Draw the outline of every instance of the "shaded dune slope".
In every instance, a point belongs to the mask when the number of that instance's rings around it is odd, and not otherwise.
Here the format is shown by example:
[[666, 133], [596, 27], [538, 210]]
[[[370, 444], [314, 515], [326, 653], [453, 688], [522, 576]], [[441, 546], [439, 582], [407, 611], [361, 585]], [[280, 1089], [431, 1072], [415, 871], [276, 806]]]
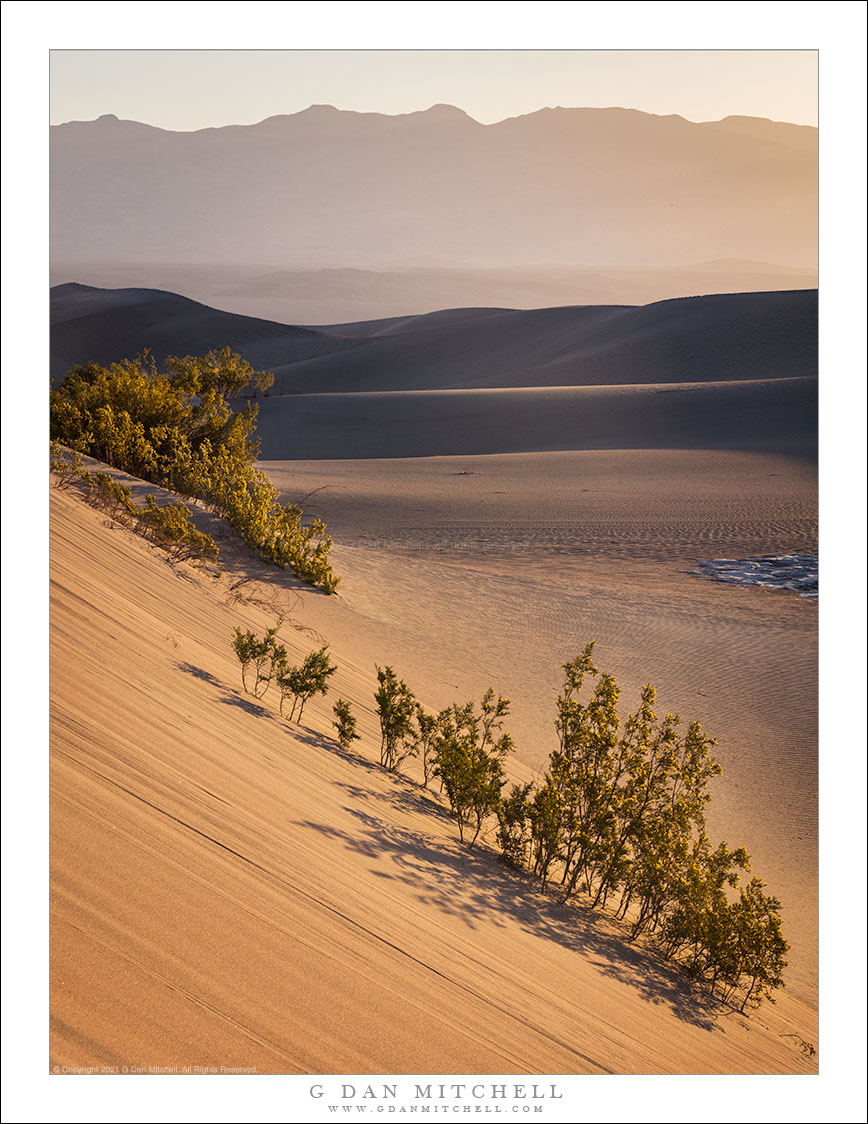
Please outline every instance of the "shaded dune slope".
[[147, 289], [107, 290], [73, 283], [55, 286], [51, 292], [51, 381], [61, 379], [72, 365], [93, 361], [104, 365], [135, 356], [148, 347], [160, 362], [168, 355], [202, 354], [229, 345], [258, 369], [270, 369], [275, 365], [322, 354], [354, 345], [316, 331], [223, 312], [169, 292]]
[[[234, 625], [262, 632], [275, 615], [230, 597], [228, 582], [170, 566], [156, 550], [57, 489], [52, 491], [52, 1064], [254, 1066], [259, 1072], [380, 1073], [809, 1072], [814, 1065], [796, 1048], [788, 1002], [746, 1018], [705, 1002], [650, 956], [624, 945], [606, 920], [554, 906], [483, 851], [467, 852], [457, 845], [452, 825], [435, 799], [338, 748], [331, 738], [326, 705], [311, 705], [304, 728], [281, 722], [271, 699], [257, 703], [242, 693], [229, 639]], [[376, 743], [370, 671], [357, 665], [351, 652], [335, 652], [340, 669], [333, 688], [357, 707], [365, 753]], [[310, 649], [311, 638], [286, 629], [291, 659]], [[230, 577], [257, 577], [253, 563]]]
[[817, 271], [753, 261], [721, 259], [680, 267], [604, 269], [585, 269], [560, 266], [538, 266], [486, 269], [443, 263], [416, 264], [398, 262], [372, 269], [333, 268], [280, 270], [238, 262], [190, 265], [176, 263], [94, 262], [87, 259], [63, 260], [52, 258], [50, 285], [76, 281], [99, 287], [145, 287], [177, 292], [203, 303], [240, 314], [307, 326], [330, 325], [322, 330], [341, 335], [378, 335], [377, 321], [411, 321], [423, 314], [482, 312], [589, 304], [641, 305], [690, 295], [816, 289]]
[[815, 290], [720, 295], [669, 300], [639, 307], [594, 305], [529, 310], [447, 309], [435, 313], [314, 329], [295, 327], [222, 312], [161, 290], [104, 290], [69, 283], [51, 289], [52, 375], [62, 374], [73, 362], [113, 362], [148, 347], [157, 355], [200, 353], [227, 343], [255, 364], [275, 371], [274, 394], [539, 386], [586, 386], [804, 377], [817, 372], [817, 294]]
[[817, 293], [806, 290], [683, 298], [640, 307], [588, 306], [531, 310], [455, 309], [316, 331], [227, 314], [157, 290], [100, 290], [65, 284], [52, 290], [52, 372], [60, 375], [74, 362], [119, 360], [149, 347], [155, 355], [201, 353], [227, 344], [258, 367], [275, 371], [275, 386], [261, 402], [259, 431], [264, 459], [330, 459], [456, 455], [585, 449], [722, 448], [782, 451], [813, 455], [816, 449]]
[[782, 380], [662, 386], [435, 391], [289, 396], [265, 399], [260, 405], [259, 426], [263, 459], [329, 459], [436, 456], [594, 449], [753, 449], [813, 455], [817, 447], [817, 379]]
[[451, 325], [478, 318], [499, 315], [516, 310], [503, 307], [469, 307], [465, 308], [445, 308], [430, 312], [403, 316], [397, 315], [384, 318], [318, 326], [318, 330], [334, 335], [357, 339], [392, 336], [418, 332], [430, 327]]
[[785, 292], [732, 294], [677, 299], [638, 307], [594, 305], [519, 311], [509, 310], [458, 322], [417, 319], [416, 331], [374, 340], [367, 348], [276, 368], [275, 392], [329, 392], [539, 386], [583, 386], [809, 376], [817, 372], [817, 292], [810, 289]]

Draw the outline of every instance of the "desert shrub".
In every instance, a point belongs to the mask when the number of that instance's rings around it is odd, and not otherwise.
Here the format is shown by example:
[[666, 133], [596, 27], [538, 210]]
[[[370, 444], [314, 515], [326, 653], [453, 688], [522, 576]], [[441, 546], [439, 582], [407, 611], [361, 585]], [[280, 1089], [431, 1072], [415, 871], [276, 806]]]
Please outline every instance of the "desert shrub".
[[[789, 947], [781, 932], [780, 901], [764, 893], [764, 884], [757, 876], [741, 887], [739, 871], [750, 871], [749, 857], [743, 848], [731, 852], [723, 843], [713, 851], [704, 833], [694, 844], [686, 869], [661, 927], [659, 942], [666, 956], [676, 960], [692, 979], [708, 984], [710, 991], [726, 1002], [755, 1007], [765, 999], [774, 1002], [773, 991], [784, 986], [783, 972], [787, 965], [786, 954]], [[739, 889], [738, 898], [733, 900], [730, 892]]]
[[542, 890], [546, 889], [554, 863], [564, 857], [563, 841], [569, 820], [564, 810], [562, 796], [556, 783], [548, 775], [528, 803], [528, 818], [531, 835], [531, 870], [540, 878]]
[[529, 783], [524, 786], [514, 784], [508, 797], [500, 801], [496, 810], [498, 819], [497, 840], [503, 860], [510, 866], [519, 870], [526, 866], [532, 841], [529, 798], [533, 783]]
[[285, 660], [276, 666], [275, 677], [281, 694], [280, 713], [283, 714], [283, 703], [289, 696], [294, 699], [289, 717], [291, 721], [294, 716], [297, 704], [299, 707], [298, 720], [300, 724], [305, 703], [316, 694], [326, 694], [328, 687], [328, 678], [336, 672], [337, 668], [329, 663], [328, 648], [324, 647], [316, 651], [310, 653], [299, 667], [287, 667]]
[[[557, 702], [558, 748], [551, 755], [541, 790], [532, 801], [535, 867], [545, 883], [554, 864], [560, 866], [563, 901], [579, 890], [592, 896], [593, 905], [605, 905], [613, 892], [621, 895], [619, 911], [625, 913], [631, 904], [640, 905], [640, 929], [659, 915], [671, 887], [661, 875], [680, 848], [683, 853], [695, 830], [703, 825], [707, 782], [721, 770], [708, 751], [715, 744], [695, 722], [682, 737], [678, 715], [666, 714], [660, 719], [653, 709], [657, 692], [650, 685], [642, 688], [639, 708], [621, 724], [618, 712], [619, 691], [614, 676], [600, 672], [593, 662], [593, 644], [589, 644], [580, 656], [564, 666], [565, 681]], [[587, 702], [580, 701], [580, 693], [587, 678], [598, 677]], [[666, 863], [661, 862], [660, 847], [666, 848]]]
[[[540, 879], [543, 888], [559, 876], [562, 901], [581, 891], [590, 896], [592, 906], [604, 907], [614, 896], [617, 916], [630, 922], [632, 939], [651, 933], [665, 956], [676, 961], [693, 980], [706, 983], [714, 995], [730, 1003], [753, 1007], [782, 985], [788, 945], [781, 933], [780, 902], [764, 893], [764, 883], [755, 877], [742, 886], [740, 873], [751, 869], [745, 848], [712, 847], [704, 830], [708, 783], [722, 771], [710, 752], [715, 743], [695, 721], [683, 732], [679, 716], [655, 714], [656, 691], [649, 685], [642, 688], [638, 708], [621, 723], [618, 713], [619, 692], [614, 678], [594, 666], [592, 642], [577, 658], [564, 666], [564, 684], [557, 701], [558, 747], [550, 754], [549, 767], [537, 788], [514, 786], [509, 798], [500, 802], [498, 840], [506, 862], [526, 867]], [[581, 697], [587, 679], [593, 682], [585, 702]]]
[[101, 471], [94, 472], [78, 470], [78, 477], [83, 485], [87, 502], [98, 509], [110, 513], [115, 520], [135, 530], [148, 540], [166, 550], [174, 561], [214, 561], [218, 556], [219, 550], [212, 537], [196, 528], [186, 505], [179, 503], [159, 506], [151, 494], [146, 495], [144, 507], [136, 506], [130, 488]]
[[729, 907], [727, 888], [735, 888], [739, 881], [739, 870], [748, 870], [749, 857], [743, 848], [732, 851], [723, 842], [713, 851], [706, 833], [702, 832], [692, 844], [686, 864], [678, 877], [672, 908], [668, 910], [660, 926], [658, 941], [667, 958], [675, 958], [692, 978], [701, 979], [709, 975], [713, 986], [718, 975], [725, 971], [726, 947], [725, 923]]
[[254, 370], [250, 364], [226, 348], [200, 357], [166, 358], [166, 373], [159, 372], [149, 353], [104, 368], [95, 363], [74, 367], [50, 397], [51, 437], [75, 450], [187, 496], [202, 499], [231, 524], [245, 542], [269, 562], [292, 569], [302, 580], [332, 594], [339, 583], [327, 559], [333, 542], [319, 519], [305, 525], [300, 507], [284, 503], [266, 476], [254, 468], [259, 446], [254, 434], [258, 407], [250, 401], [242, 410], [232, 410], [231, 399], [259, 393], [270, 385], [274, 376]]
[[380, 764], [392, 772], [397, 772], [404, 761], [416, 753], [416, 745], [412, 737], [414, 715], [416, 711], [416, 700], [404, 681], [399, 681], [390, 666], [383, 669], [376, 667], [379, 689], [375, 695], [381, 730]]
[[[233, 648], [241, 664], [243, 687], [246, 693], [253, 694], [257, 699], [263, 697], [276, 673], [285, 666], [286, 648], [277, 642], [277, 632], [279, 625], [267, 630], [261, 639], [249, 630], [244, 633], [236, 627], [233, 642]], [[252, 685], [248, 686], [248, 679], [252, 680]]]
[[83, 471], [82, 464], [82, 454], [78, 451], [65, 448], [53, 440], [50, 444], [50, 471], [54, 476], [55, 485], [62, 489], [67, 489], [80, 477]]
[[349, 749], [354, 740], [360, 740], [360, 736], [356, 732], [356, 719], [352, 713], [350, 703], [340, 697], [333, 706], [335, 717], [333, 724], [336, 730], [339, 744], [345, 749]]
[[88, 502], [99, 510], [112, 512], [123, 522], [129, 525], [138, 512], [132, 497], [130, 488], [113, 479], [109, 474], [100, 471], [96, 472], [85, 471], [80, 475], [85, 487], [85, 494]]
[[507, 733], [496, 738], [509, 707], [509, 700], [502, 697], [495, 699], [493, 689], [489, 689], [481, 702], [481, 713], [477, 715], [472, 701], [460, 707], [454, 704], [442, 712], [434, 750], [434, 774], [440, 778], [459, 828], [459, 838], [472, 846], [479, 834], [486, 818], [498, 811], [504, 779], [503, 761], [512, 748], [512, 737]]
[[183, 561], [194, 559], [203, 560], [217, 560], [218, 548], [211, 536], [198, 530], [190, 517], [189, 509], [182, 502], [161, 506], [157, 504], [152, 495], [146, 495], [145, 506], [139, 515], [139, 524], [147, 538], [167, 549], [174, 560]]
[[416, 704], [410, 736], [412, 740], [413, 751], [412, 755], [421, 761], [423, 773], [423, 783], [426, 788], [434, 774], [434, 749], [440, 722], [439, 716], [427, 713], [420, 704]]
[[788, 964], [786, 957], [790, 945], [782, 936], [779, 899], [763, 893], [765, 883], [755, 877], [740, 891], [739, 900], [730, 906], [731, 932], [736, 947], [735, 968], [727, 980], [731, 990], [725, 998], [741, 993], [741, 1011], [747, 1006], [758, 1007], [764, 998], [775, 1003], [773, 991], [784, 986], [783, 973]]

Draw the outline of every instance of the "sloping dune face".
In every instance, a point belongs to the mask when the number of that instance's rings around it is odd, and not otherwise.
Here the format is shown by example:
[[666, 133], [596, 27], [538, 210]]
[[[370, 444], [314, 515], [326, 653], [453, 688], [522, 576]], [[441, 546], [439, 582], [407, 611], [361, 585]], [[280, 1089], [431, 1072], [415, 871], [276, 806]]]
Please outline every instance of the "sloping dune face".
[[[409, 782], [393, 779], [371, 764], [378, 738], [372, 708], [373, 676], [362, 645], [335, 641], [366, 613], [360, 593], [336, 600], [274, 584], [253, 562], [228, 555], [232, 569], [222, 577], [170, 566], [157, 550], [83, 505], [76, 495], [52, 489], [52, 1063], [62, 1065], [255, 1067], [258, 1072], [393, 1073], [807, 1072], [814, 1065], [797, 1046], [811, 1018], [793, 998], [747, 1018], [711, 1004], [644, 950], [628, 946], [607, 919], [551, 904], [484, 850], [463, 850], [438, 798]], [[278, 613], [327, 632], [314, 635], [282, 627], [291, 659], [328, 640], [339, 669], [332, 691], [350, 700], [360, 717], [359, 755], [341, 752], [331, 736], [327, 704], [311, 705], [302, 728], [282, 720], [268, 695], [258, 703], [243, 693], [230, 639], [236, 625], [262, 633]], [[269, 610], [251, 603], [271, 597]]]
[[369, 347], [277, 369], [276, 391], [326, 392], [519, 387], [588, 386], [782, 378], [817, 374], [817, 290], [798, 290], [785, 292], [716, 295], [659, 302], [641, 307], [593, 305], [516, 311], [504, 310], [453, 321], [417, 316], [413, 332], [404, 320], [398, 335], [385, 330]]
[[525, 389], [288, 395], [261, 402], [259, 431], [263, 458], [317, 460], [397, 458], [618, 449], [703, 449], [772, 450], [811, 455], [817, 450], [817, 379], [595, 388], [579, 387]]
[[92, 361], [107, 364], [131, 358], [148, 348], [159, 362], [169, 355], [201, 354], [226, 346], [227, 341], [257, 368], [270, 368], [276, 364], [305, 359], [350, 346], [347, 342], [315, 331], [222, 312], [173, 293], [151, 289], [101, 289], [75, 283], [54, 286], [51, 293], [51, 375], [53, 383], [64, 376], [71, 366]]
[[52, 377], [61, 376], [72, 363], [118, 361], [147, 347], [158, 357], [198, 353], [230, 343], [249, 362], [276, 372], [273, 393], [343, 393], [486, 388], [637, 385], [810, 377], [817, 374], [817, 294], [815, 290], [721, 295], [664, 301], [641, 307], [596, 305], [529, 310], [469, 309], [313, 330], [224, 313], [171, 293], [145, 289], [101, 289], [69, 283], [51, 289]]
[[337, 325], [340, 336], [222, 313], [173, 294], [149, 290], [101, 290], [65, 284], [52, 290], [52, 372], [59, 378], [72, 363], [117, 361], [148, 347], [157, 357], [203, 352], [227, 342], [255, 366], [275, 371], [275, 385], [260, 405], [260, 435], [264, 459], [329, 459], [462, 455], [592, 449], [695, 448], [771, 450], [813, 455], [816, 451], [817, 291], [732, 294], [667, 301], [641, 307], [591, 306], [532, 310], [457, 310], [366, 325]]
[[273, 266], [232, 263], [188, 265], [177, 263], [96, 262], [78, 259], [51, 262], [50, 277], [52, 286], [75, 281], [103, 287], [145, 287], [181, 293], [194, 300], [240, 314], [293, 324], [328, 325], [330, 334], [353, 335], [360, 329], [371, 335], [379, 334], [374, 325], [384, 320], [408, 322], [425, 313], [439, 319], [444, 311], [526, 309], [582, 304], [636, 305], [693, 295], [815, 289], [818, 283], [816, 268], [785, 267], [766, 262], [719, 260], [678, 267], [603, 269], [542, 265], [501, 269], [406, 263], [369, 269], [339, 268], [275, 270]]

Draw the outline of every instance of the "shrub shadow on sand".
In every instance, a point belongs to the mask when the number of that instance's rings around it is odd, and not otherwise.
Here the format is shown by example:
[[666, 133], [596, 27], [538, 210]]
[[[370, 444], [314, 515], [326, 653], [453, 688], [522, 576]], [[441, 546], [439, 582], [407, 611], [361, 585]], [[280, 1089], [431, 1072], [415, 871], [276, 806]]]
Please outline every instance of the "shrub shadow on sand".
[[[360, 767], [370, 772], [382, 773], [381, 767], [369, 759], [364, 757], [350, 749], [344, 749], [335, 738], [290, 723], [287, 730], [292, 734], [293, 739], [314, 748], [323, 750], [338, 758], [354, 767]], [[368, 795], [368, 790], [359, 790]]]
[[213, 686], [222, 688], [224, 684], [210, 673], [187, 662], [175, 664], [177, 668], [184, 673], [208, 683]]
[[[350, 850], [373, 859], [390, 858], [391, 872], [373, 868], [374, 877], [396, 880], [409, 888], [421, 904], [460, 919], [472, 929], [483, 923], [503, 926], [509, 921], [582, 957], [603, 974], [639, 991], [647, 1002], [665, 1006], [681, 1020], [709, 1031], [733, 1011], [692, 987], [679, 972], [650, 949], [628, 943], [614, 919], [579, 903], [561, 904], [539, 891], [537, 884], [527, 873], [510, 871], [492, 851], [478, 846], [468, 849], [456, 842], [442, 841], [398, 825], [375, 813], [370, 792], [357, 786], [341, 784], [353, 799], [344, 809], [358, 822], [359, 830], [353, 834], [328, 824], [305, 821], [299, 825], [341, 842]], [[442, 822], [452, 820], [445, 808], [423, 793], [396, 786], [397, 791], [374, 797], [395, 808], [435, 817]]]
[[225, 705], [236, 707], [255, 717], [273, 719], [274, 715], [262, 705], [245, 698], [239, 695], [231, 694], [226, 694], [219, 701]]

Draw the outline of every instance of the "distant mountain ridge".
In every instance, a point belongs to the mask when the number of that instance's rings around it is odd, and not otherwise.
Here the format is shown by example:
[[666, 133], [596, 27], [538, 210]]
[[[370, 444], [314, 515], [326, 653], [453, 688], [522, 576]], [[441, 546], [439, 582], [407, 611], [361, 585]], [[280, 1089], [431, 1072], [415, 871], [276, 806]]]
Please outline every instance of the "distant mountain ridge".
[[147, 262], [272, 262], [311, 268], [433, 256], [488, 266], [537, 263], [658, 265], [736, 257], [810, 267], [816, 259], [817, 130], [746, 117], [702, 124], [623, 109], [548, 109], [484, 126], [452, 106], [394, 117], [314, 105], [302, 113], [273, 117], [254, 125], [175, 133], [109, 116], [51, 127], [51, 234], [53, 259]]

